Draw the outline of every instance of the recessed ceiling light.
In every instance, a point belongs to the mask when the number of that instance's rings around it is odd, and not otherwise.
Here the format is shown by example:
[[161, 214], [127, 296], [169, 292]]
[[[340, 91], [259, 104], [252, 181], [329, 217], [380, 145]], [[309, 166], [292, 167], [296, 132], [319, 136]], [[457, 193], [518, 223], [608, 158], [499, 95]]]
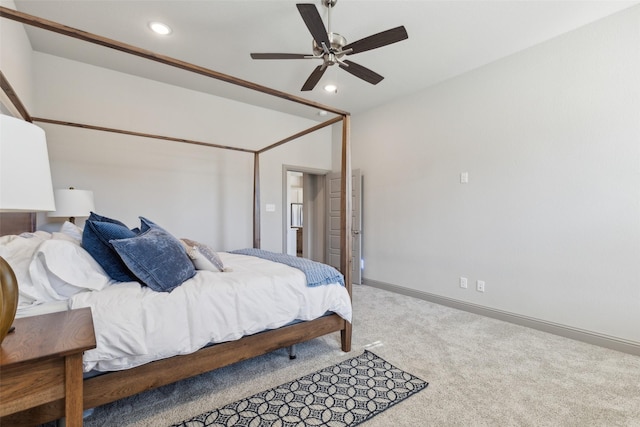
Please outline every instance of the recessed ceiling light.
[[328, 115], [328, 112], [324, 110], [320, 110], [318, 113], [319, 116], [323, 116], [323, 117]]
[[337, 92], [337, 86], [333, 84], [328, 84], [324, 86], [324, 90], [328, 92], [338, 93]]
[[150, 22], [149, 25], [150, 29], [156, 33], [160, 35], [168, 35], [172, 32], [171, 28], [167, 25], [163, 23], [159, 22], [155, 21], [157, 22]]

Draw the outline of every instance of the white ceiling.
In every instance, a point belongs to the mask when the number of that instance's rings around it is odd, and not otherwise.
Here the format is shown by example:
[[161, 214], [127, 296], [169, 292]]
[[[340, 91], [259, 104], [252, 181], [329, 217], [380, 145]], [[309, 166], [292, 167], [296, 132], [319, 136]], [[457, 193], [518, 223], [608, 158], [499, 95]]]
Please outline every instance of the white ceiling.
[[[14, 0], [18, 10], [221, 72], [354, 113], [360, 112], [428, 87], [539, 43], [639, 3], [639, 1], [507, 0], [497, 1], [423, 0], [403, 1], [339, 0], [332, 12], [331, 30], [345, 36], [349, 42], [401, 25], [405, 26], [409, 36], [408, 40], [348, 57], [354, 61], [384, 76], [384, 80], [375, 87], [334, 66], [330, 68], [312, 92], [300, 92], [301, 87], [313, 69], [321, 63], [317, 60], [251, 60], [249, 52], [311, 53], [312, 39], [296, 8], [296, 1], [244, 0], [225, 1], [217, 0], [198, 1], [184, 0], [155, 1], [93, 0]], [[318, 119], [316, 110], [294, 107], [283, 101], [140, 59], [133, 59], [124, 54], [29, 27], [28, 35], [35, 50], [256, 104]], [[154, 19], [165, 22], [174, 29], [170, 36], [160, 37], [150, 32], [146, 24]], [[324, 92], [322, 86], [331, 81], [338, 83], [338, 94]], [[305, 0], [317, 4], [326, 24], [327, 11], [319, 0]]]

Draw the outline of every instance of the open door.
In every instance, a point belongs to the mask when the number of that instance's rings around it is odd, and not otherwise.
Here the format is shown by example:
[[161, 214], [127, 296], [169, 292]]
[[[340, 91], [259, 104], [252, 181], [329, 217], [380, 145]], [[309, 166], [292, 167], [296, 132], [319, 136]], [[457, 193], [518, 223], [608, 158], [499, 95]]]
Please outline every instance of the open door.
[[[340, 270], [340, 207], [341, 177], [341, 173], [331, 173], [327, 175], [327, 222], [326, 263]], [[354, 169], [352, 173], [352, 273], [352, 283], [361, 284], [362, 276], [362, 256], [361, 252], [362, 244], [362, 233], [361, 229], [362, 207], [362, 177], [359, 169]]]

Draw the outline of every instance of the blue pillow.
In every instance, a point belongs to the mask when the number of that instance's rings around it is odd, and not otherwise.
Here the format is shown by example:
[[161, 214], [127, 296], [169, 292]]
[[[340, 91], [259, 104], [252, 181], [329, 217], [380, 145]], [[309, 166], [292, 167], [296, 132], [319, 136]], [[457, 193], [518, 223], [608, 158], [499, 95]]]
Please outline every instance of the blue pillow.
[[166, 232], [167, 231], [163, 229], [155, 223], [144, 217], [141, 216], [139, 217], [141, 225], [140, 228], [141, 232], [145, 232], [151, 228], [154, 227], [162, 230]]
[[137, 233], [129, 229], [123, 224], [118, 221], [112, 220], [114, 222], [104, 222], [96, 220], [87, 220], [83, 232], [82, 245], [103, 268], [110, 277], [115, 280], [124, 282], [133, 281], [137, 281], [137, 279], [130, 271], [109, 242], [110, 240], [134, 237]]
[[89, 221], [108, 222], [120, 225], [124, 227], [126, 227], [126, 225], [120, 221], [107, 217], [97, 214], [91, 211], [90, 214], [89, 218], [86, 220]]
[[188, 279], [195, 275], [196, 271], [181, 242], [166, 231], [149, 221], [142, 221], [143, 228], [150, 227], [138, 235], [128, 238], [111, 240], [110, 242], [126, 266], [133, 272], [140, 282], [146, 285], [155, 291], [162, 292], [170, 292]]

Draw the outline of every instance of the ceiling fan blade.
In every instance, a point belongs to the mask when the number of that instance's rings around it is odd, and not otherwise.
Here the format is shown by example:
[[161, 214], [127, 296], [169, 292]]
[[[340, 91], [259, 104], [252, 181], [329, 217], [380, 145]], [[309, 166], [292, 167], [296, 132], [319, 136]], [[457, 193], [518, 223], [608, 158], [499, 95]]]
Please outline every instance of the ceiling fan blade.
[[252, 59], [304, 59], [312, 55], [302, 54], [278, 53], [251, 53], [250, 55]]
[[364, 80], [371, 84], [375, 85], [384, 79], [384, 77], [365, 67], [353, 62], [349, 60], [343, 60], [344, 64], [340, 62], [339, 67], [344, 70], [355, 76]]
[[308, 78], [301, 89], [301, 91], [310, 91], [314, 88], [321, 78], [327, 68], [327, 66], [323, 64], [315, 68], [314, 70]]
[[318, 46], [322, 46], [323, 42], [327, 49], [331, 47], [324, 24], [316, 7], [314, 4], [296, 4], [297, 7], [302, 18]]
[[408, 35], [404, 26], [400, 26], [395, 28], [388, 30], [369, 36], [346, 45], [341, 49], [345, 51], [348, 49], [352, 49], [352, 54], [354, 54], [374, 49], [398, 42], [407, 39]]

